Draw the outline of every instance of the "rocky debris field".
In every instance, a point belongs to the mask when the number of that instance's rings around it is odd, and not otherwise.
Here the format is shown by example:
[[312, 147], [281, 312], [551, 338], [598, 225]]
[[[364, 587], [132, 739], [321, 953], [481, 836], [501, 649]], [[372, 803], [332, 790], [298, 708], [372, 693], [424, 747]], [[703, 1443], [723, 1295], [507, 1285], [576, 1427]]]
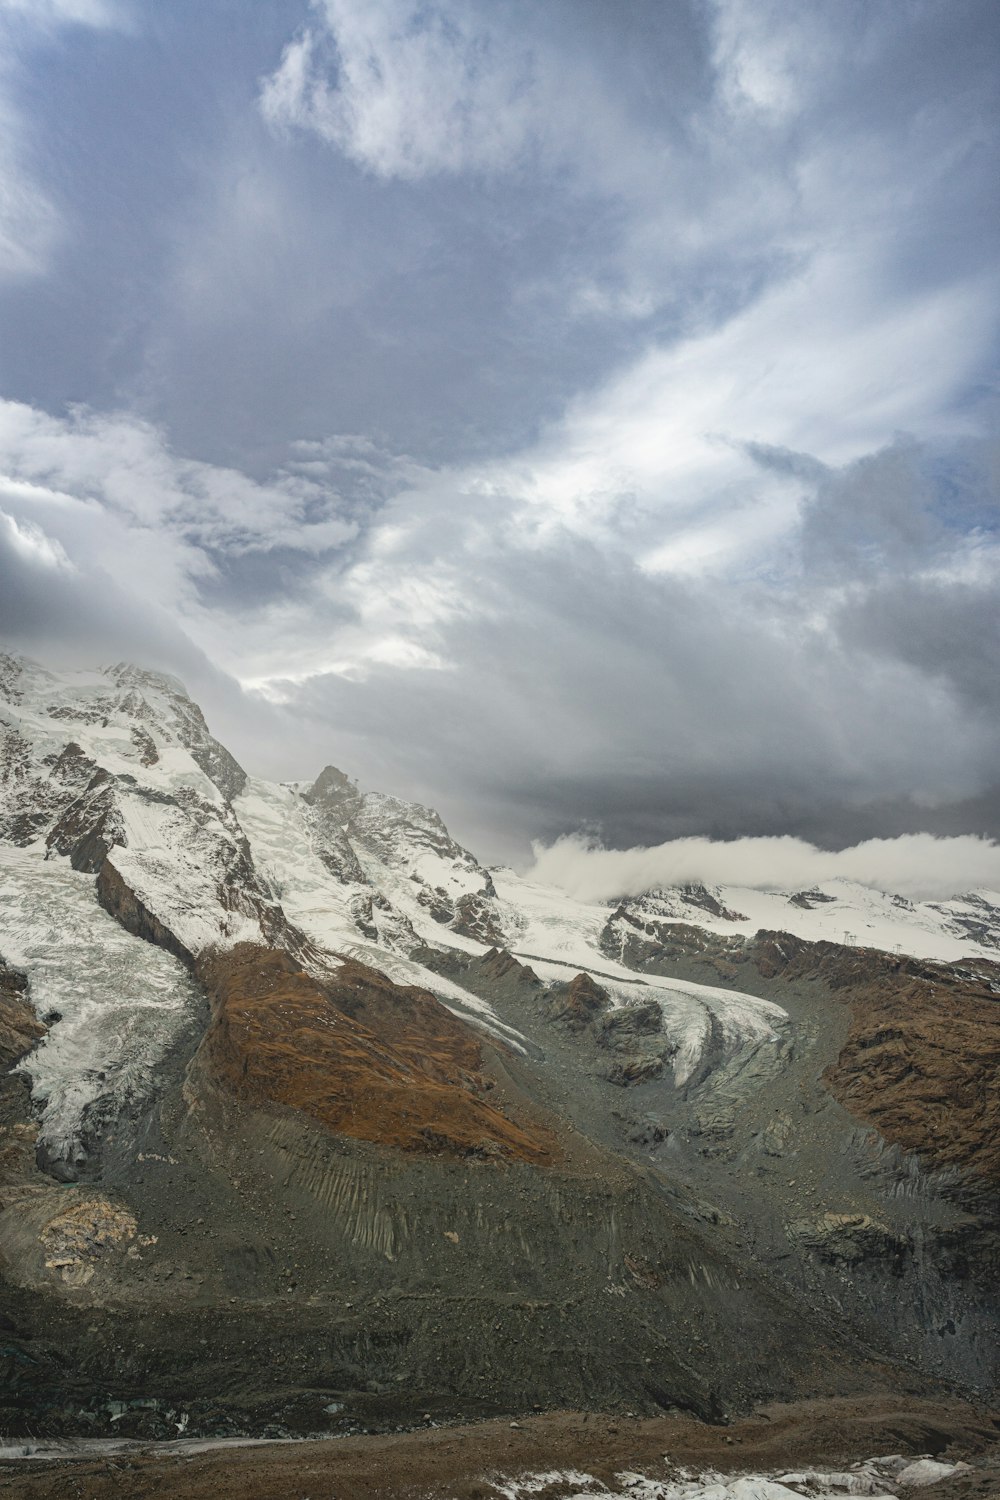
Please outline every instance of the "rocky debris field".
[[[721, 1500], [782, 1500], [793, 1496], [924, 1495], [933, 1500], [993, 1500], [1000, 1491], [1000, 1428], [996, 1416], [959, 1403], [884, 1398], [863, 1402], [841, 1400], [768, 1407], [729, 1427], [710, 1427], [685, 1418], [642, 1419], [630, 1414], [555, 1412], [464, 1426], [427, 1424], [424, 1431], [267, 1446], [205, 1448], [177, 1445], [169, 1452], [132, 1448], [90, 1456], [0, 1462], [0, 1494], [27, 1500], [124, 1500], [171, 1496], [175, 1500], [527, 1500], [563, 1500], [587, 1496], [655, 1500], [702, 1494]], [[741, 1475], [762, 1476], [784, 1484], [754, 1489]], [[841, 1483], [820, 1489], [817, 1471]]]

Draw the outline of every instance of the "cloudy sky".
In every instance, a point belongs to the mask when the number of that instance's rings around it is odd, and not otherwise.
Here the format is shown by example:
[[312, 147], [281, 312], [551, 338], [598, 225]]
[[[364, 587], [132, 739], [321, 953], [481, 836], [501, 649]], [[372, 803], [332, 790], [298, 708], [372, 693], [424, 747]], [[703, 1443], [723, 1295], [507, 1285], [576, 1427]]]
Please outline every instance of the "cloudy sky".
[[794, 834], [832, 847], [907, 831], [1000, 834], [996, 205], [1000, 7], [988, 0], [176, 0], [0, 0], [0, 631], [8, 643], [56, 666], [128, 657], [178, 672], [251, 771], [300, 778], [334, 760], [366, 784], [429, 800], [486, 856], [517, 858], [529, 841], [587, 828], [617, 847], [677, 837]]

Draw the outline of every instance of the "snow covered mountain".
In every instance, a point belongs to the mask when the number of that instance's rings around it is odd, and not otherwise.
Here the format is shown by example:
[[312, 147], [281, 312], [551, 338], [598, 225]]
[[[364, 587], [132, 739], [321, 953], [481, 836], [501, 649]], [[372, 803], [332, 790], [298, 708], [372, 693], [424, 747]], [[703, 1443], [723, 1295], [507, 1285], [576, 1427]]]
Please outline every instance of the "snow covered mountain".
[[[382, 1300], [389, 1285], [430, 1302], [408, 1329], [425, 1371], [461, 1387], [473, 1365], [483, 1400], [511, 1401], [514, 1388], [572, 1399], [610, 1388], [710, 1412], [756, 1393], [798, 1389], [797, 1361], [843, 1361], [838, 1319], [898, 1359], [912, 1347], [949, 1379], [989, 1381], [995, 1364], [994, 1315], [976, 1277], [954, 1288], [947, 1273], [960, 1239], [975, 1266], [994, 1255], [994, 1224], [945, 1201], [970, 1173], [991, 1192], [1000, 1179], [994, 1101], [973, 1083], [995, 1056], [1000, 894], [983, 891], [922, 905], [843, 881], [794, 892], [684, 887], [591, 905], [505, 869], [486, 869], [428, 809], [360, 787], [332, 766], [311, 783], [275, 784], [246, 775], [175, 679], [122, 664], [92, 672], [54, 673], [21, 658], [0, 655], [0, 972], [34, 1007], [31, 1027], [0, 984], [0, 1042], [19, 1069], [0, 1083], [0, 1287], [146, 1309], [178, 1295], [193, 1317], [251, 1298], [275, 1339], [286, 1336], [288, 1284], [309, 1283], [311, 1304], [351, 1309], [367, 1287], [366, 1353], [343, 1353], [342, 1368], [376, 1370], [369, 1328], [403, 1337]], [[530, 1375], [512, 1352], [503, 1375], [469, 1343], [446, 1349], [432, 1310], [443, 1286], [478, 1300], [468, 1329], [512, 1328], [525, 1291], [587, 1350], [571, 1380], [556, 1363]], [[736, 1316], [745, 1351], [733, 1364], [703, 1336]], [[889, 1276], [908, 1289], [890, 1330], [879, 1313]], [[511, 1281], [484, 1291], [498, 1241], [508, 1247]], [[629, 1374], [599, 1364], [597, 1335], [622, 1347]], [[570, 1263], [577, 1311], [558, 1311]], [[189, 1199], [203, 1205], [190, 1223], [176, 1207]], [[193, 1324], [176, 1358], [189, 1369]], [[848, 1385], [870, 1379], [864, 1354]], [[774, 1343], [767, 1370], [753, 1351]]]
[[[127, 943], [120, 927], [93, 908], [91, 875], [101, 907], [129, 930], [188, 963], [213, 946], [277, 943], [322, 972], [340, 957], [367, 963], [397, 983], [424, 985], [454, 1012], [518, 1046], [517, 1033], [481, 998], [419, 959], [449, 948], [473, 955], [504, 948], [551, 984], [584, 972], [599, 982], [612, 1008], [656, 1004], [662, 1016], [663, 1055], [680, 1085], [696, 1073], [714, 1035], [725, 1038], [725, 1056], [779, 1042], [785, 1014], [761, 999], [690, 981], [636, 979], [637, 955], [667, 950], [686, 927], [745, 938], [763, 929], [942, 959], [986, 957], [1000, 953], [1000, 894], [983, 892], [941, 904], [918, 904], [839, 880], [820, 890], [792, 893], [694, 887], [654, 892], [613, 905], [588, 905], [505, 870], [489, 871], [452, 839], [437, 813], [385, 794], [365, 792], [331, 766], [311, 784], [281, 785], [250, 778], [209, 732], [202, 715], [178, 681], [122, 663], [96, 672], [53, 673], [21, 658], [0, 655], [0, 905], [3, 951], [30, 975], [43, 1009], [63, 1019], [28, 1064], [44, 1106], [43, 1133], [53, 1153], [72, 1153], [85, 1106], [101, 1093], [131, 1096], [141, 1076], [172, 1043], [189, 1010], [189, 980], [161, 954]], [[81, 929], [92, 952], [85, 995], [54, 954], [80, 955]], [[135, 995], [136, 1014], [123, 1001], [122, 989]]]
[[[509, 871], [495, 878], [451, 838], [436, 812], [380, 793], [364, 793], [330, 766], [309, 786], [284, 786], [251, 779], [209, 733], [200, 711], [175, 680], [122, 664], [94, 673], [54, 674], [21, 659], [0, 660], [0, 726], [3, 734], [0, 869], [4, 950], [28, 973], [43, 1006], [63, 1019], [30, 1062], [39, 1096], [48, 1100], [43, 1128], [52, 1150], [65, 1149], [96, 1081], [122, 1091], [170, 1045], [184, 1014], [182, 970], [152, 977], [162, 958], [122, 942], [120, 928], [95, 913], [99, 950], [124, 949], [143, 967], [142, 979], [126, 984], [145, 1014], [130, 1046], [107, 1047], [106, 1031], [119, 1032], [130, 1009], [117, 979], [101, 987], [98, 964], [88, 964], [87, 994], [61, 974], [51, 955], [60, 947], [77, 961], [77, 933], [92, 882], [73, 877], [95, 875], [97, 900], [124, 927], [188, 963], [211, 948], [248, 942], [285, 947], [321, 973], [342, 958], [364, 961], [398, 983], [424, 985], [448, 1007], [517, 1046], [519, 1037], [482, 999], [412, 957], [425, 947], [479, 954], [497, 947], [528, 951], [540, 974], [559, 980], [582, 970], [602, 973], [615, 1005], [657, 998], [680, 1070], [694, 1067], [716, 1009], [724, 1012], [732, 1047], [775, 1036], [782, 1017], [777, 1007], [696, 985], [644, 985], [600, 950], [607, 910], [586, 908], [525, 884]], [[150, 988], [165, 995], [162, 1024], [152, 1025], [147, 1012]], [[76, 1036], [72, 1078], [63, 1061], [71, 1032]]]

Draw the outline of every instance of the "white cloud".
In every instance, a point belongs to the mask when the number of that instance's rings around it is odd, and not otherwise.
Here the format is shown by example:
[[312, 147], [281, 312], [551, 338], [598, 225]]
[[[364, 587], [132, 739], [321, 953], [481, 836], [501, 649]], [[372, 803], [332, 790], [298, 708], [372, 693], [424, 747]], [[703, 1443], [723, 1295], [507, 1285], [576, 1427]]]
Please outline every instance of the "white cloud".
[[723, 99], [733, 111], [754, 110], [776, 122], [792, 115], [810, 89], [817, 66], [830, 67], [830, 30], [815, 11], [810, 11], [806, 28], [786, 5], [775, 6], [774, 0], [712, 0], [714, 60]]
[[13, 552], [26, 562], [49, 570], [60, 569], [75, 571], [63, 547], [47, 535], [39, 525], [29, 521], [20, 521], [0, 509], [0, 525], [6, 533], [7, 542]]
[[458, 477], [456, 489], [515, 501], [513, 522], [524, 544], [547, 545], [565, 529], [626, 552], [652, 573], [745, 575], [766, 561], [772, 569], [783, 544], [798, 533], [800, 502], [810, 488], [797, 473], [761, 469], [746, 450], [757, 442], [810, 455], [824, 465], [841, 466], [888, 445], [900, 430], [917, 431], [931, 439], [950, 440], [975, 430], [974, 420], [956, 411], [956, 399], [987, 361], [997, 329], [995, 280], [978, 276], [931, 293], [886, 290], [886, 268], [869, 247], [826, 252], [723, 323], [648, 352], [597, 390], [577, 399], [529, 451]]
[[532, 879], [558, 886], [580, 900], [600, 901], [638, 895], [655, 888], [689, 884], [728, 885], [767, 890], [799, 890], [841, 878], [914, 899], [947, 898], [976, 889], [1000, 890], [1000, 844], [975, 836], [937, 837], [924, 833], [872, 840], [838, 851], [827, 851], [793, 837], [740, 838], [724, 843], [701, 838], [676, 839], [650, 848], [607, 850], [579, 835], [563, 837], [547, 848], [536, 843]]
[[[13, 530], [6, 538], [16, 558], [38, 562], [68, 560], [93, 592], [100, 593], [110, 575], [132, 601], [121, 613], [126, 636], [137, 614], [175, 619], [215, 661], [254, 677], [251, 635], [235, 628], [227, 609], [206, 604], [202, 596], [234, 563], [275, 552], [307, 559], [335, 551], [356, 536], [356, 523], [344, 515], [336, 490], [307, 477], [288, 473], [262, 484], [239, 471], [179, 457], [156, 428], [133, 417], [79, 411], [60, 419], [19, 403], [0, 401], [0, 499]], [[280, 590], [301, 613], [300, 629], [311, 628], [302, 585], [289, 573], [287, 589]], [[268, 612], [263, 604], [249, 609], [255, 618]], [[271, 577], [278, 571], [269, 561], [264, 572]], [[127, 637], [118, 649], [130, 650]]]
[[[490, 175], [519, 171], [559, 175], [565, 188], [588, 195], [653, 197], [662, 211], [666, 185], [671, 206], [676, 206], [675, 157], [663, 133], [648, 137], [632, 118], [628, 98], [619, 96], [571, 32], [556, 40], [530, 8], [515, 25], [509, 12], [494, 5], [435, 0], [311, 0], [315, 19], [288, 43], [274, 72], [262, 80], [259, 101], [264, 118], [275, 129], [310, 131], [379, 179], [415, 180], [464, 173]], [[576, 294], [582, 312], [592, 311], [600, 292]], [[636, 307], [649, 292], [623, 289], [620, 298]]]
[[[737, 476], [759, 474], [771, 516], [780, 495], [812, 494], [817, 534], [834, 536], [862, 510], [889, 540], [868, 584], [847, 552], [828, 580], [796, 574], [797, 506], [778, 538], [790, 552], [760, 591], [735, 557], [720, 571], [718, 552], [703, 577], [638, 569], [662, 520], [655, 509], [624, 525], [558, 523], [561, 491], [548, 494], [546, 463], [555, 463], [566, 438], [558, 432], [516, 463], [430, 471], [353, 438], [299, 444], [295, 458], [309, 467], [262, 484], [235, 470], [181, 458], [157, 429], [132, 417], [79, 411], [61, 419], [11, 402], [0, 404], [0, 538], [15, 587], [6, 600], [8, 628], [17, 628], [39, 566], [52, 581], [32, 607], [57, 622], [101, 604], [93, 623], [103, 656], [117, 629], [119, 654], [165, 649], [165, 621], [174, 621], [213, 663], [269, 699], [314, 720], [303, 740], [286, 738], [272, 769], [294, 776], [352, 736], [351, 764], [375, 754], [384, 784], [405, 786], [414, 755], [439, 779], [435, 799], [478, 801], [484, 780], [544, 790], [544, 801], [519, 814], [517, 832], [536, 831], [539, 804], [551, 829], [606, 815], [595, 800], [633, 785], [675, 801], [691, 786], [690, 816], [715, 824], [719, 796], [738, 793], [753, 807], [850, 807], [897, 796], [943, 804], [980, 793], [996, 763], [991, 720], [955, 693], [950, 662], [900, 640], [891, 600], [865, 624], [866, 587], [883, 579], [947, 584], [970, 577], [968, 534], [941, 535], [932, 529], [894, 565], [892, 537], [910, 525], [906, 505], [924, 508], [932, 457], [917, 448], [842, 472], [777, 452], [752, 460], [734, 444], [705, 451]], [[631, 479], [651, 492], [664, 481], [663, 455], [644, 458], [639, 444]], [[365, 533], [342, 510], [337, 486], [352, 475], [362, 486]], [[580, 880], [624, 879], [614, 853], [582, 859]], [[985, 537], [977, 537], [972, 576], [988, 585], [999, 560]], [[729, 514], [749, 517], [742, 562], [761, 542], [753, 507], [735, 498]], [[633, 861], [643, 885], [665, 877], [663, 863], [641, 850]], [[857, 878], [911, 890], [876, 862], [854, 867]], [[703, 489], [719, 479], [697, 448], [687, 461]], [[735, 879], [703, 861], [674, 878]], [[827, 878], [812, 865], [794, 865], [783, 884]], [[982, 671], [978, 656], [965, 649], [958, 688]], [[677, 531], [691, 544], [701, 533], [681, 506]], [[525, 526], [533, 507], [548, 514], [543, 531]], [[571, 879], [579, 847], [568, 844], [561, 853]], [[976, 632], [974, 613], [947, 628]]]
[[284, 547], [315, 555], [346, 543], [356, 534], [356, 524], [342, 514], [337, 496], [329, 488], [304, 475], [284, 474], [271, 483], [259, 483], [238, 470], [184, 458], [173, 452], [159, 429], [129, 414], [95, 414], [81, 408], [66, 418], [51, 417], [22, 403], [0, 402], [0, 488], [11, 498], [30, 506], [70, 500], [96, 502], [128, 531], [161, 533], [189, 551], [192, 571], [203, 574], [212, 569], [211, 554], [238, 556]]
[[[531, 146], [542, 123], [532, 55], [500, 28], [485, 23], [472, 11], [436, 3], [418, 5], [412, 0], [372, 0], [361, 6], [350, 0], [325, 0], [318, 6], [324, 25], [309, 28], [287, 45], [277, 71], [263, 82], [261, 110], [272, 124], [311, 130], [378, 176], [409, 178], [467, 170], [494, 170], [509, 167]], [[334, 68], [328, 68], [331, 44], [336, 53]]]
[[[964, 256], [964, 219], [925, 261], [942, 223], [935, 192], [975, 158], [974, 106], [949, 113], [948, 74], [926, 107], [919, 78], [896, 109], [873, 96], [896, 72], [903, 21], [876, 6], [878, 66], [860, 82], [836, 35], [854, 24], [774, 0], [721, 0], [692, 10], [710, 25], [692, 40], [663, 23], [655, 75], [629, 49], [597, 57], [602, 28], [557, 7], [384, 0], [314, 0], [308, 23], [261, 86], [260, 108], [275, 129], [310, 131], [380, 182], [263, 140], [257, 117], [232, 124], [206, 178], [204, 220], [175, 230], [182, 265], [168, 288], [191, 369], [204, 349], [212, 446], [248, 439], [242, 395], [281, 410], [257, 450], [290, 440], [291, 460], [267, 480], [181, 456], [158, 429], [130, 415], [81, 411], [61, 419], [9, 403], [0, 408], [0, 501], [18, 529], [18, 558], [44, 535], [91, 580], [103, 568], [178, 620], [214, 660], [279, 700], [328, 703], [330, 721], [368, 714], [386, 754], [439, 756], [443, 782], [503, 774], [571, 828], [595, 812], [586, 799], [634, 779], [637, 807], [655, 810], [704, 771], [699, 817], [721, 786], [741, 786], [773, 810], [793, 782], [798, 803], [977, 795], [996, 767], [989, 726], [975, 696], [982, 669], [972, 608], [902, 649], [914, 632], [896, 597], [868, 598], [887, 577], [915, 599], [929, 582], [988, 590], [1000, 553], [988, 533], [924, 524], [918, 476], [902, 465], [897, 505], [883, 452], [901, 428], [942, 446], [969, 430], [967, 392], [982, 381], [997, 324], [996, 284]], [[429, 435], [428, 451], [447, 451], [449, 430], [497, 457], [430, 467], [385, 455], [366, 437], [294, 443], [340, 407], [309, 380], [334, 368], [364, 391], [343, 421]], [[493, 407], [525, 370], [525, 404], [534, 418], [531, 360], [563, 340], [567, 348], [537, 409], [562, 412], [519, 450]], [[44, 265], [59, 224], [29, 192], [13, 245], [29, 268]], [[4, 6], [36, 29], [112, 13], [94, 2]], [[478, 411], [449, 408], [453, 363], [487, 373]], [[690, 821], [629, 828], [620, 843], [700, 826]], [[581, 336], [600, 351], [581, 374], [571, 366]], [[443, 311], [447, 361], [425, 359]], [[261, 373], [231, 370], [255, 337]], [[495, 180], [456, 186], [426, 180], [465, 172]], [[483, 271], [476, 256], [487, 238], [504, 252]], [[395, 427], [397, 393], [419, 413]], [[956, 650], [933, 657], [946, 624]], [[763, 814], [744, 827], [793, 827]], [[954, 657], [969, 661], [958, 697]], [[398, 375], [417, 349], [419, 374]]]

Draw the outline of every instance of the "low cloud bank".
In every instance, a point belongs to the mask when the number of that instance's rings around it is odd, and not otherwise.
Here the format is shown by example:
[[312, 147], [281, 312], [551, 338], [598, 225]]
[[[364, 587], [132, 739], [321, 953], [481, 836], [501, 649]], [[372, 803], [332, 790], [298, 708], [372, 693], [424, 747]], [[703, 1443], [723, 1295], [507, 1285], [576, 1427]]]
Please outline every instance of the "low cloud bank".
[[579, 900], [598, 901], [638, 895], [653, 888], [689, 884], [744, 886], [755, 889], [798, 890], [842, 878], [913, 899], [943, 899], [978, 889], [1000, 889], [1000, 844], [978, 836], [939, 837], [923, 833], [884, 839], [872, 839], [839, 851], [826, 851], [794, 837], [750, 837], [718, 842], [703, 838], [682, 838], [651, 847], [609, 850], [583, 835], [564, 836], [548, 847], [534, 843], [535, 862], [529, 878], [561, 888]]

